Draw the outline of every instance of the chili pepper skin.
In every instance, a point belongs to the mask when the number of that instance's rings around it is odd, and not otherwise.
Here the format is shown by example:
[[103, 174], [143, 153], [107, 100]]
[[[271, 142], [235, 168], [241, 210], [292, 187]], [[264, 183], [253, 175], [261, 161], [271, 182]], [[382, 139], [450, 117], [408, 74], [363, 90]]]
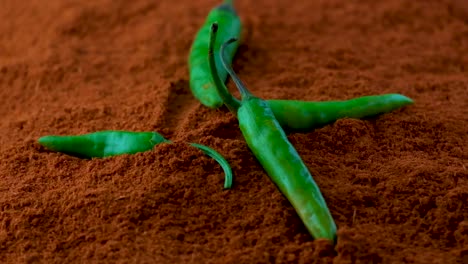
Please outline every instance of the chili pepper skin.
[[[215, 49], [219, 50], [221, 44], [233, 36], [240, 37], [241, 27], [240, 19], [234, 9], [232, 1], [224, 1], [222, 4], [212, 9], [209, 13], [203, 25], [196, 34], [190, 50], [188, 61], [190, 81], [189, 81], [192, 94], [204, 105], [210, 108], [217, 108], [223, 105], [223, 101], [217, 92], [214, 84], [212, 75], [210, 73], [209, 62], [207, 57], [211, 23], [217, 22], [220, 28], [220, 32], [218, 40], [215, 45]], [[219, 62], [219, 58], [215, 58], [218, 62], [217, 73], [224, 82], [227, 78], [227, 73]], [[231, 45], [227, 50], [228, 54], [228, 61], [231, 62], [239, 45]]]
[[380, 114], [387, 113], [407, 105], [413, 104], [413, 100], [401, 94], [386, 94], [382, 95], [365, 96], [343, 101], [331, 101], [317, 102], [289, 100], [268, 100], [268, 103], [280, 125], [289, 132], [306, 132], [325, 125], [332, 123], [337, 120], [343, 118], [353, 118], [360, 119], [375, 116]]
[[[293, 206], [306, 227], [313, 237], [336, 241], [336, 225], [321, 193], [311, 174], [294, 147], [290, 142], [273, 113], [267, 102], [251, 94], [242, 82], [236, 75], [229, 64], [223, 60], [224, 48], [236, 39], [231, 39], [222, 45], [220, 59], [222, 64], [237, 86], [242, 96], [237, 112], [240, 129], [249, 147], [272, 180]], [[220, 79], [216, 77], [214, 54], [214, 46], [216, 35], [217, 25], [213, 23], [209, 50], [211, 70], [217, 84], [222, 83]], [[231, 100], [232, 95], [228, 93], [227, 89], [217, 88], [224, 101]]]
[[[82, 158], [101, 158], [125, 154], [133, 154], [138, 152], [142, 152], [150, 150], [156, 145], [162, 143], [173, 143], [156, 132], [137, 132], [108, 130], [109, 131], [101, 131], [87, 134], [70, 136], [58, 136], [54, 135], [42, 137], [38, 139], [38, 143], [51, 150]], [[190, 143], [190, 145], [200, 150], [218, 162], [222, 168], [225, 174], [225, 179], [224, 188], [228, 189], [232, 187], [233, 177], [232, 170], [229, 164], [223, 156], [215, 150], [203, 145], [195, 143]]]

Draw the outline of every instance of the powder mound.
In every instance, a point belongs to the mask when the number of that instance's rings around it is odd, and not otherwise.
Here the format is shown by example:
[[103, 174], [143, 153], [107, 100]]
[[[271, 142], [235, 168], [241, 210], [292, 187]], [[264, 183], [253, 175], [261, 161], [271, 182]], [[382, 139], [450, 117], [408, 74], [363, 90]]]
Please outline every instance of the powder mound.
[[[5, 0], [0, 11], [0, 257], [0, 263], [376, 263], [468, 263], [468, 148], [468, 102], [466, 95], [468, 84], [467, 0], [421, 1], [398, 0], [378, 1], [296, 1], [292, 4], [277, 0], [236, 1], [235, 6], [244, 24], [241, 43], [232, 65], [252, 93], [265, 99], [326, 100], [344, 100], [373, 94], [400, 93], [414, 100], [414, 104], [386, 114], [362, 120], [346, 118], [306, 133], [292, 133], [288, 136], [314, 177], [338, 226], [337, 245], [312, 238], [289, 202], [278, 190], [252, 154], [240, 133], [237, 118], [224, 107], [214, 110], [202, 106], [189, 91], [187, 58], [192, 40], [215, 1], [204, 0], [179, 2], [143, 0], [133, 1], [46, 1], [17, 1]], [[83, 160], [47, 150], [35, 143], [43, 135], [88, 133], [104, 130], [157, 131], [175, 143], [159, 145], [147, 152], [100, 159]], [[234, 177], [233, 189], [224, 190], [224, 174], [218, 163], [186, 142], [202, 143], [221, 153], [232, 166]], [[226, 84], [236, 97], [240, 95], [229, 80]]]

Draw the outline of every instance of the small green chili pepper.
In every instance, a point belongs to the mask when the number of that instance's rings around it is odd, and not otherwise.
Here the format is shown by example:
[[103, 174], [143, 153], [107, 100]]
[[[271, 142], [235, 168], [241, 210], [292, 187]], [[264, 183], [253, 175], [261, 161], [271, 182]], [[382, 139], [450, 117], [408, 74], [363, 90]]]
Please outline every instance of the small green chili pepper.
[[222, 45], [220, 59], [224, 67], [235, 83], [241, 94], [242, 98], [240, 102], [235, 100], [225, 87], [221, 79], [216, 76], [214, 55], [214, 45], [216, 38], [217, 24], [213, 23], [211, 32], [209, 50], [210, 68], [220, 95], [225, 103], [230, 102], [229, 109], [233, 109], [237, 115], [240, 129], [249, 147], [275, 184], [291, 203], [309, 231], [316, 238], [322, 238], [336, 241], [336, 225], [321, 193], [311, 174], [294, 147], [290, 142], [273, 113], [267, 102], [251, 94], [229, 65], [223, 58], [224, 48], [237, 39], [231, 39]]
[[[158, 133], [154, 132], [141, 132], [121, 131], [109, 130], [107, 131], [101, 131], [82, 135], [62, 136], [51, 135], [42, 137], [38, 139], [38, 143], [51, 150], [82, 158], [101, 158], [125, 154], [133, 154], [150, 150], [156, 145], [162, 143], [173, 143]], [[225, 179], [224, 188], [228, 189], [232, 187], [232, 170], [228, 163], [221, 154], [206, 146], [195, 143], [190, 143], [191, 146], [199, 149], [209, 156], [216, 160], [222, 168], [225, 174]]]
[[221, 154], [210, 148], [206, 146], [200, 144], [194, 143], [190, 143], [190, 145], [199, 149], [205, 153], [207, 155], [211, 157], [217, 161], [223, 169], [225, 173], [225, 179], [224, 188], [229, 189], [232, 187], [232, 183], [233, 181], [232, 176], [232, 172], [231, 168], [229, 164], [224, 158]]
[[[193, 95], [204, 105], [210, 108], [217, 108], [222, 106], [223, 102], [217, 91], [210, 73], [209, 64], [207, 55], [211, 24], [217, 21], [219, 25], [220, 29], [219, 39], [215, 45], [217, 51], [223, 42], [233, 36], [240, 37], [241, 25], [240, 19], [234, 9], [232, 1], [227, 0], [210, 11], [203, 26], [199, 30], [195, 37], [190, 51], [188, 63], [189, 64], [190, 86]], [[224, 82], [227, 78], [227, 73], [224, 69], [221, 64], [218, 64], [217, 73]], [[232, 45], [227, 49], [229, 54], [228, 61], [231, 62], [237, 49], [237, 45]]]
[[125, 154], [132, 154], [149, 150], [153, 148], [157, 144], [166, 142], [170, 142], [157, 132], [144, 132], [114, 131], [110, 130], [108, 131], [101, 131], [87, 134], [71, 136], [57, 136], [55, 135], [40, 137], [37, 142], [51, 150], [82, 158], [101, 158]]

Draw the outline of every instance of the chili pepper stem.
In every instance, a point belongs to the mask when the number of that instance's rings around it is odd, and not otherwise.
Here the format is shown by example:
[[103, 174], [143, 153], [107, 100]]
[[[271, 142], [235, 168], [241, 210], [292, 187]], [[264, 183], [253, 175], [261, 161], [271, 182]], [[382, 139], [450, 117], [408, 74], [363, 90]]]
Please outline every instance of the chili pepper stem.
[[220, 50], [221, 62], [223, 66], [231, 77], [235, 83], [238, 88], [240, 93], [243, 100], [246, 99], [253, 97], [252, 93], [247, 89], [245, 85], [237, 75], [232, 68], [231, 65], [226, 63], [226, 59], [224, 55], [225, 48], [232, 43], [233, 43], [238, 40], [236, 38], [232, 38], [227, 41], [227, 42], [223, 43]]
[[223, 81], [221, 81], [216, 69], [216, 64], [214, 50], [218, 28], [218, 23], [213, 23], [211, 27], [210, 35], [209, 50], [208, 54], [209, 58], [210, 70], [215, 84], [218, 92], [224, 103], [228, 108], [231, 112], [236, 113], [240, 105], [240, 101], [229, 93], [228, 90]]

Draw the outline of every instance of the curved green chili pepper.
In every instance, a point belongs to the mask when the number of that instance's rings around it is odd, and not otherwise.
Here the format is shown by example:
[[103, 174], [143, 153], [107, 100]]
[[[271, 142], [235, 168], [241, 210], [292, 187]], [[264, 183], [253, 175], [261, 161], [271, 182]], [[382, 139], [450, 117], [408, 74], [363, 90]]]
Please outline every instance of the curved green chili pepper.
[[316, 128], [332, 123], [337, 120], [343, 118], [354, 118], [358, 119], [370, 117], [389, 112], [413, 103], [413, 100], [401, 94], [385, 94], [383, 95], [365, 96], [348, 100], [340, 101], [330, 101], [318, 102], [287, 100], [269, 100], [267, 101], [275, 116], [279, 123], [285, 130], [293, 132], [309, 131]]
[[[334, 241], [336, 237], [336, 225], [321, 193], [311, 174], [294, 147], [290, 142], [266, 101], [254, 96], [248, 91], [227, 62], [223, 60], [223, 54], [224, 48], [236, 39], [232, 39], [222, 45], [220, 57], [224, 67], [235, 83], [241, 93], [242, 99], [239, 105], [231, 105], [230, 109], [238, 108], [236, 112], [241, 131], [249, 147], [275, 184], [291, 203], [309, 231], [316, 238], [324, 238]], [[214, 45], [216, 38], [217, 25], [213, 23], [209, 49], [210, 67], [220, 94], [224, 101], [234, 101], [231, 94], [223, 87], [224, 83], [216, 76], [214, 54]]]
[[[173, 143], [158, 133], [154, 132], [141, 132], [121, 131], [109, 130], [107, 131], [101, 131], [87, 134], [70, 136], [58, 136], [54, 135], [42, 137], [38, 139], [38, 143], [51, 150], [82, 158], [101, 158], [125, 154], [133, 154], [150, 150], [156, 145], [162, 143]], [[203, 145], [195, 143], [190, 143], [191, 146], [199, 149], [219, 163], [225, 174], [225, 179], [224, 188], [228, 189], [232, 187], [232, 170], [225, 158], [213, 149]]]
[[225, 173], [225, 179], [224, 188], [229, 189], [232, 187], [232, 181], [233, 183], [232, 177], [232, 173], [231, 168], [229, 164], [224, 158], [222, 155], [210, 148], [206, 146], [200, 144], [194, 143], [190, 143], [190, 145], [199, 149], [209, 156], [216, 160], [221, 166], [223, 169]]
[[[189, 65], [190, 87], [193, 94], [202, 104], [210, 108], [217, 108], [222, 106], [223, 102], [217, 91], [213, 81], [213, 77], [210, 73], [208, 58], [207, 58], [211, 23], [215, 22], [219, 23], [220, 31], [219, 39], [215, 45], [217, 51], [223, 42], [233, 36], [240, 37], [241, 27], [240, 19], [234, 9], [232, 1], [227, 0], [210, 11], [203, 26], [199, 30], [195, 37], [190, 51], [188, 63]], [[227, 78], [227, 73], [218, 61], [217, 73], [224, 82]], [[229, 54], [228, 61], [231, 62], [235, 54], [238, 45], [232, 45], [226, 50]]]

